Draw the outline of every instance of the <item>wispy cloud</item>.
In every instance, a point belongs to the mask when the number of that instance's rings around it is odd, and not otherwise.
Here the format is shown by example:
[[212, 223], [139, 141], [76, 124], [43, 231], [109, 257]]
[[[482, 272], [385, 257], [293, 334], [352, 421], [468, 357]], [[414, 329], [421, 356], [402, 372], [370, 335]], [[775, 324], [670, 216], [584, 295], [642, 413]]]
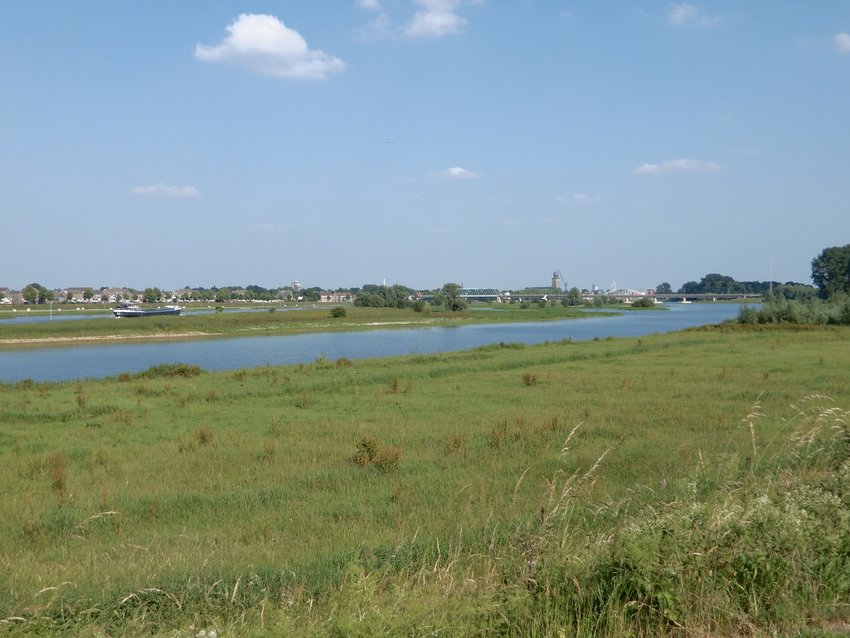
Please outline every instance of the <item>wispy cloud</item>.
[[833, 36], [833, 42], [835, 49], [838, 53], [845, 54], [850, 53], [850, 34], [842, 32], [843, 33], [838, 33]]
[[574, 204], [581, 205], [591, 205], [600, 203], [602, 199], [601, 196], [595, 195], [590, 195], [583, 193], [574, 193], [571, 199]]
[[196, 44], [194, 55], [197, 59], [208, 62], [230, 62], [242, 65], [254, 72], [289, 79], [322, 79], [333, 73], [339, 73], [345, 70], [346, 64], [340, 59], [318, 50], [310, 49], [306, 41], [297, 31], [286, 26], [283, 21], [272, 15], [252, 14], [242, 14], [231, 24], [226, 27], [227, 34], [218, 45]]
[[443, 176], [453, 179], [462, 180], [472, 180], [480, 178], [480, 174], [460, 167], [452, 167], [441, 172]]
[[697, 173], [716, 172], [722, 170], [722, 166], [715, 162], [690, 159], [679, 159], [664, 162], [660, 164], [643, 164], [635, 169], [634, 173], [640, 175], [652, 175], [666, 173]]
[[686, 2], [672, 4], [667, 15], [667, 21], [671, 26], [680, 27], [690, 27], [709, 28], [717, 26], [722, 22], [722, 17], [709, 15], [704, 12], [699, 8]]
[[145, 186], [136, 186], [131, 189], [132, 194], [140, 197], [170, 199], [190, 199], [200, 197], [200, 193], [197, 188], [190, 186], [170, 186], [162, 183]]
[[403, 36], [411, 38], [437, 38], [461, 33], [467, 24], [466, 19], [455, 13], [462, 0], [414, 0], [422, 8], [415, 13], [412, 19], [403, 29]]
[[394, 37], [393, 27], [388, 16], [384, 13], [380, 13], [375, 19], [358, 28], [355, 33], [356, 37], [361, 40], [374, 40]]
[[380, 0], [356, 0], [356, 6], [361, 9], [366, 10], [373, 11], [377, 11], [381, 10]]

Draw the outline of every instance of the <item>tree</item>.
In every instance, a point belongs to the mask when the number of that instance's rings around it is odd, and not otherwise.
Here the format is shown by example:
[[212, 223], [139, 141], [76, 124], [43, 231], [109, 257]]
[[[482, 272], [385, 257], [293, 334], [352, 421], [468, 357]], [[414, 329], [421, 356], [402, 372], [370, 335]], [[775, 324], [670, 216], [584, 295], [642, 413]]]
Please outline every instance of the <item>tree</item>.
[[415, 294], [414, 290], [400, 284], [395, 284], [389, 287], [383, 285], [365, 284], [357, 295], [354, 305], [364, 307], [389, 307], [406, 308], [411, 305], [411, 297]]
[[143, 301], [146, 303], [156, 303], [160, 299], [162, 294], [159, 288], [153, 287], [155, 288], [146, 288], [143, 293]]
[[672, 294], [673, 292], [671, 285], [667, 281], [657, 285], [656, 288], [656, 293], [661, 294]]
[[821, 298], [828, 299], [842, 293], [850, 293], [850, 244], [844, 246], [825, 248], [812, 262], [812, 280], [816, 287]]
[[449, 282], [444, 284], [437, 296], [446, 309], [455, 312], [464, 310], [467, 306], [467, 301], [461, 297], [461, 287], [456, 283]]
[[22, 290], [22, 297], [26, 303], [35, 304], [43, 304], [45, 301], [53, 299], [53, 293], [37, 283], [31, 283]]
[[575, 306], [583, 305], [584, 301], [581, 291], [576, 287], [572, 287], [568, 292], [566, 297], [562, 301], [567, 303], [564, 305]]
[[83, 293], [83, 298], [85, 301], [89, 301], [93, 298], [94, 294], [94, 292], [92, 288], [86, 288]]

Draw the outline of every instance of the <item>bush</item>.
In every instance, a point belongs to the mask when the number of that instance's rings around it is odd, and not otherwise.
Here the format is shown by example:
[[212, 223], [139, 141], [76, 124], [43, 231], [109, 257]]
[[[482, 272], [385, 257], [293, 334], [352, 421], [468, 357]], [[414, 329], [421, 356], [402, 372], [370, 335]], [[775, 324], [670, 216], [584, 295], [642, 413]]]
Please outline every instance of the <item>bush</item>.
[[393, 471], [398, 468], [402, 454], [402, 448], [395, 446], [384, 446], [376, 453], [374, 460], [373, 465], [383, 472], [388, 472]]
[[395, 470], [399, 465], [403, 451], [401, 447], [391, 445], [385, 446], [381, 446], [379, 439], [375, 436], [371, 434], [366, 434], [361, 437], [357, 444], [357, 450], [353, 460], [358, 465], [365, 467], [374, 467], [383, 472], [389, 472]]
[[194, 377], [200, 375], [204, 370], [198, 366], [181, 363], [170, 363], [157, 365], [136, 374], [136, 378], [182, 377], [187, 378]]
[[331, 309], [330, 314], [330, 318], [343, 318], [347, 315], [345, 307], [338, 306]]
[[379, 440], [373, 434], [366, 434], [361, 437], [356, 446], [357, 451], [354, 457], [354, 462], [358, 465], [364, 466], [372, 464], [377, 454], [380, 444]]

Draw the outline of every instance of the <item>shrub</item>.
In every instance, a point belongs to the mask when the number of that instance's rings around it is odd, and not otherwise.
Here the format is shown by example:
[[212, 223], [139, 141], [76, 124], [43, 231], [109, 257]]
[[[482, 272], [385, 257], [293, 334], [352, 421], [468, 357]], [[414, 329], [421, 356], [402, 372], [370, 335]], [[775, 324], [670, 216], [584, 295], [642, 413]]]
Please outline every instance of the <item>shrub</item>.
[[465, 436], [456, 434], [454, 435], [450, 435], [446, 440], [446, 448], [449, 453], [454, 454], [465, 454], [467, 447], [467, 442]]
[[212, 442], [213, 434], [211, 427], [205, 424], [196, 431], [196, 439], [199, 445], [205, 446], [209, 446]]
[[388, 472], [393, 471], [398, 468], [402, 454], [402, 448], [395, 446], [385, 446], [380, 448], [374, 458], [373, 465], [383, 472]]
[[345, 308], [341, 306], [338, 306], [331, 309], [330, 314], [330, 318], [344, 318], [347, 313]]
[[387, 392], [390, 394], [394, 394], [398, 393], [399, 385], [398, 377], [394, 375], [389, 382]]
[[389, 472], [397, 469], [403, 452], [401, 447], [391, 445], [385, 446], [381, 446], [379, 439], [375, 436], [371, 434], [364, 434], [358, 442], [354, 460], [355, 464], [365, 467], [374, 467], [383, 472]]
[[62, 452], [57, 452], [48, 456], [45, 464], [49, 471], [51, 483], [51, 488], [60, 499], [64, 496], [65, 489], [68, 475], [66, 470], [67, 458]]
[[261, 462], [271, 462], [274, 458], [276, 454], [276, 443], [272, 440], [268, 440], [264, 442], [262, 450], [259, 451], [256, 456], [257, 460]]
[[189, 378], [200, 375], [203, 371], [199, 366], [182, 363], [167, 363], [157, 365], [136, 374], [136, 378], [182, 377]]
[[356, 446], [356, 453], [354, 459], [355, 463], [363, 466], [372, 464], [377, 454], [380, 444], [376, 436], [370, 434], [366, 434], [361, 437]]

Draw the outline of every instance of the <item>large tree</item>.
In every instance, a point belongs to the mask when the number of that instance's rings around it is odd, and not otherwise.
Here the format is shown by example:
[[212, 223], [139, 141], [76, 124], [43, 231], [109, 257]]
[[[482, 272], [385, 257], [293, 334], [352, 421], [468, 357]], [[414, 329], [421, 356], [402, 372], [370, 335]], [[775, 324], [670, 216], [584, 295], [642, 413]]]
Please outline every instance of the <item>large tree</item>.
[[154, 287], [150, 288], [146, 288], [143, 293], [143, 301], [146, 303], [155, 303], [159, 301], [161, 297], [162, 293], [158, 287]]
[[37, 304], [43, 304], [47, 301], [53, 299], [53, 293], [37, 283], [30, 283], [22, 291], [22, 297], [26, 303]]
[[467, 301], [461, 297], [461, 287], [456, 283], [449, 282], [444, 285], [436, 297], [446, 309], [455, 312], [467, 309]]
[[825, 248], [812, 262], [812, 281], [818, 289], [819, 294], [822, 298], [827, 299], [841, 293], [850, 294], [850, 244], [844, 246]]

